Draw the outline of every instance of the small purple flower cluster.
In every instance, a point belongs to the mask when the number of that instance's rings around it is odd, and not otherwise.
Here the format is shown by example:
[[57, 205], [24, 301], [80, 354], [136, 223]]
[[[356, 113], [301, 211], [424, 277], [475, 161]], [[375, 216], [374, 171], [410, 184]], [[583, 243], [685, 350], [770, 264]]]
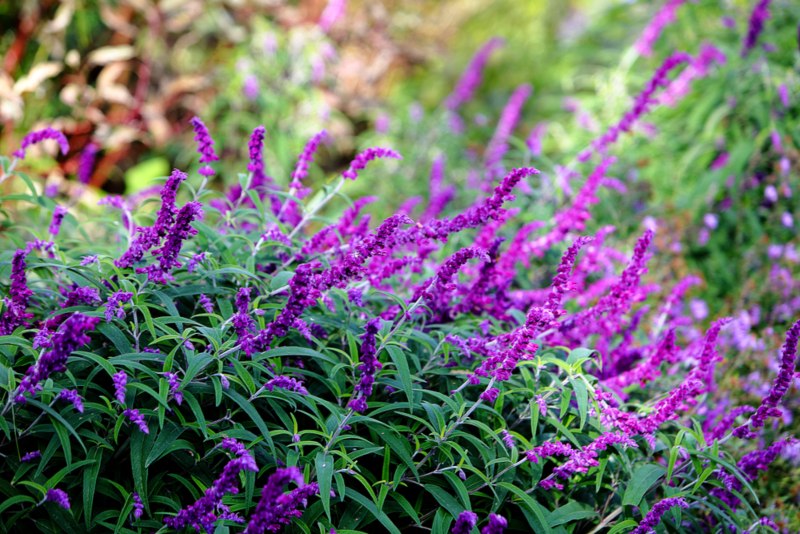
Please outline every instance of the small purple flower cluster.
[[[319, 486], [315, 483], [305, 484], [300, 470], [296, 467], [279, 468], [271, 475], [262, 490], [261, 498], [244, 531], [245, 534], [261, 534], [265, 532], [277, 532], [290, 522], [292, 518], [302, 516], [300, 509], [306, 505], [308, 498], [319, 493]], [[297, 487], [288, 493], [284, 493], [284, 488], [291, 483], [295, 483]]]
[[358, 369], [360, 373], [360, 377], [358, 383], [355, 387], [352, 398], [348, 403], [348, 407], [354, 411], [360, 413], [367, 411], [367, 400], [372, 393], [375, 377], [378, 371], [382, 368], [382, 364], [378, 361], [377, 356], [376, 336], [379, 330], [381, 323], [381, 318], [374, 318], [367, 322], [364, 332], [361, 337], [362, 341], [360, 352], [360, 362]]
[[[195, 140], [198, 146], [198, 152], [200, 156], [199, 163], [210, 163], [219, 159], [214, 149], [214, 142], [207, 128], [203, 122], [199, 117], [193, 117], [190, 122], [195, 132]], [[203, 165], [198, 172], [203, 176], [208, 177], [214, 175], [214, 170], [208, 165]]]
[[53, 128], [46, 128], [28, 133], [23, 139], [21, 143], [20, 148], [13, 153], [14, 157], [21, 159], [25, 158], [27, 148], [32, 145], [40, 143], [45, 140], [55, 140], [59, 145], [62, 155], [66, 155], [69, 151], [69, 144], [67, 139], [63, 133]]
[[358, 171], [363, 170], [369, 162], [375, 159], [380, 158], [402, 159], [402, 156], [393, 150], [381, 147], [372, 147], [364, 150], [357, 155], [350, 164], [349, 168], [342, 173], [342, 177], [346, 179], [355, 180], [358, 175]]

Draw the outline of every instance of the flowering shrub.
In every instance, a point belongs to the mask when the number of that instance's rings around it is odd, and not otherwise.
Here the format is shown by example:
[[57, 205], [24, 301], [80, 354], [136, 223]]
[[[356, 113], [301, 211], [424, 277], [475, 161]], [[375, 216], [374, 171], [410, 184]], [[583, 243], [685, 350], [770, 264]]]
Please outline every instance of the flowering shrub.
[[[620, 163], [609, 153], [681, 79], [678, 68], [701, 70], [689, 54], [675, 53], [662, 62], [626, 113], [576, 155], [565, 171], [580, 186], [560, 203], [552, 220], [528, 220], [542, 199], [533, 184], [542, 174], [531, 166], [506, 169], [509, 140], [531, 88], [522, 85], [511, 95], [469, 195], [448, 183], [442, 159], [433, 158], [430, 194], [420, 217], [409, 204], [375, 225], [363, 211], [368, 199], [349, 200], [341, 191], [378, 170], [400, 176], [410, 155], [382, 146], [365, 148], [319, 192], [305, 184], [324, 133], [312, 135], [287, 176], [268, 177], [262, 150], [270, 129], [258, 126], [248, 140], [225, 140], [247, 147], [250, 161], [222, 192], [209, 188], [225, 156], [211, 126], [192, 118], [200, 167], [195, 174], [175, 169], [154, 195], [108, 196], [99, 210], [80, 209], [78, 197], [53, 199], [43, 194], [21, 170], [29, 145], [68, 141], [55, 129], [30, 132], [12, 158], [0, 158], [3, 181], [13, 190], [1, 200], [16, 207], [3, 237], [3, 303], [0, 312], [0, 454], [4, 455], [0, 520], [4, 530], [29, 528], [57, 532], [232, 529], [247, 532], [396, 532], [418, 528], [437, 532], [627, 532], [773, 529], [792, 516], [761, 510], [754, 483], [796, 440], [776, 425], [795, 378], [800, 319], [791, 316], [780, 351], [754, 348], [777, 361], [777, 369], [762, 369], [765, 387], [752, 406], [721, 401], [717, 368], [739, 348], [739, 318], [718, 318], [706, 329], [685, 295], [697, 279], [647, 273], [661, 247], [652, 228], [641, 229], [635, 244], [613, 243], [609, 227], [590, 228], [600, 187], [623, 188], [610, 174]], [[479, 51], [440, 113], [455, 130], [464, 127], [462, 104], [472, 98], [489, 55], [501, 44], [494, 39]], [[668, 2], [638, 44], [648, 51], [681, 2]], [[758, 2], [742, 53], [749, 53], [763, 28], [767, 2]], [[527, 145], [541, 151], [538, 127]]]

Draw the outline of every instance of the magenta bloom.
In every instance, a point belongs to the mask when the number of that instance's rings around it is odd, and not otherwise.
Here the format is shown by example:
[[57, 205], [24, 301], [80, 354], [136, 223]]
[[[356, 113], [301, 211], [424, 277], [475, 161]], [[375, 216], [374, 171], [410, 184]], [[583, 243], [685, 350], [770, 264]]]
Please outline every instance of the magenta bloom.
[[390, 149], [381, 147], [372, 147], [365, 150], [358, 154], [351, 163], [348, 169], [341, 174], [346, 179], [355, 180], [358, 175], [358, 171], [363, 170], [369, 162], [377, 158], [383, 158], [402, 159], [402, 156], [396, 152]]
[[197, 234], [197, 230], [191, 226], [192, 222], [203, 217], [202, 203], [192, 200], [182, 207], [176, 217], [175, 222], [166, 236], [163, 246], [153, 252], [153, 256], [159, 256], [159, 263], [143, 268], [137, 268], [137, 272], [146, 272], [149, 279], [162, 284], [168, 280], [172, 279], [171, 270], [182, 265], [177, 259], [184, 241], [190, 237]]
[[201, 294], [198, 299], [198, 302], [201, 307], [207, 313], [213, 313], [214, 309], [214, 305], [210, 298], [206, 294]]
[[544, 135], [546, 134], [548, 125], [544, 122], [540, 122], [532, 128], [529, 135], [526, 140], [526, 145], [534, 157], [539, 157], [542, 153], [542, 143]]
[[665, 498], [655, 504], [640, 523], [637, 528], [632, 531], [631, 534], [650, 534], [660, 522], [662, 516], [670, 509], [676, 506], [683, 508], [688, 508], [689, 506], [685, 499], [681, 498]]
[[13, 153], [14, 157], [22, 159], [25, 158], [27, 148], [32, 145], [37, 144], [45, 140], [50, 139], [57, 141], [59, 145], [62, 155], [66, 155], [69, 150], [69, 143], [63, 133], [53, 128], [47, 128], [32, 132], [26, 135], [22, 140], [20, 148]]
[[309, 190], [302, 186], [303, 179], [307, 178], [309, 166], [319, 145], [326, 136], [327, 132], [323, 130], [310, 138], [306, 144], [301, 154], [299, 155], [297, 163], [291, 177], [290, 189], [296, 191], [296, 196], [301, 199], [308, 195]]
[[4, 299], [4, 309], [0, 319], [0, 335], [10, 335], [17, 327], [25, 325], [32, 316], [26, 310], [28, 306], [29, 300], [33, 293], [27, 286], [27, 280], [25, 272], [26, 266], [26, 258], [29, 252], [27, 249], [18, 249], [15, 253], [12, 259], [12, 266], [10, 279], [9, 298]]
[[144, 512], [144, 505], [140, 497], [137, 492], [132, 493], [133, 506], [134, 510], [133, 515], [135, 520], [139, 520], [142, 516]]
[[345, 13], [347, 5], [347, 0], [328, 0], [328, 2], [322, 13], [318, 23], [323, 32], [328, 32], [331, 28]]
[[523, 107], [532, 92], [532, 87], [528, 84], [523, 84], [517, 87], [504, 108], [494, 134], [486, 150], [485, 164], [490, 182], [502, 176], [504, 172], [502, 161], [508, 149], [508, 141], [518, 122]]
[[651, 106], [655, 103], [654, 94], [661, 87], [666, 87], [669, 83], [668, 75], [673, 70], [683, 64], [691, 61], [691, 57], [687, 53], [679, 52], [668, 57], [657, 70], [642, 92], [636, 98], [633, 106], [618, 123], [612, 126], [599, 138], [592, 143], [592, 148], [584, 151], [578, 157], [579, 161], [587, 161], [591, 156], [593, 150], [601, 154], [605, 153], [610, 146], [615, 143], [621, 134], [630, 131], [641, 116], [648, 112]]
[[170, 372], [166, 372], [164, 375], [168, 382], [169, 392], [169, 396], [179, 405], [181, 405], [183, 400], [183, 395], [180, 389], [180, 381], [175, 373]]
[[649, 57], [653, 52], [653, 46], [660, 36], [664, 28], [672, 23], [676, 20], [676, 13], [679, 7], [687, 1], [685, 0], [668, 0], [655, 15], [642, 33], [634, 46], [641, 55]]
[[47, 490], [44, 502], [52, 502], [65, 509], [68, 510], [70, 509], [70, 504], [68, 496], [63, 490], [55, 488]]
[[36, 459], [41, 458], [41, 453], [38, 449], [33, 451], [29, 452], [24, 455], [20, 458], [20, 462], [25, 463], [30, 462]]
[[[200, 156], [199, 163], [210, 163], [219, 159], [214, 149], [214, 142], [207, 128], [200, 118], [195, 116], [190, 121], [196, 134], [194, 138], [198, 146], [197, 150]], [[204, 165], [198, 172], [204, 176], [213, 176], [214, 170], [208, 165]]]
[[465, 103], [471, 100], [477, 88], [480, 84], [482, 80], [483, 71], [488, 60], [493, 52], [504, 44], [504, 40], [500, 38], [495, 37], [486, 42], [475, 55], [463, 73], [452, 92], [445, 101], [446, 108], [451, 111], [456, 111]]

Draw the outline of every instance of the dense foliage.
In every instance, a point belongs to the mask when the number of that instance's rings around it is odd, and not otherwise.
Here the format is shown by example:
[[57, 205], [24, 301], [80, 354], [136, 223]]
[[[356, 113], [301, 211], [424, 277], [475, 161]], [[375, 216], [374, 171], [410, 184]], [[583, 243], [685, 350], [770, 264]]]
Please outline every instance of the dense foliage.
[[[484, 71], [503, 41], [493, 38], [480, 49], [440, 108], [427, 115], [420, 109], [363, 137], [388, 141], [397, 128], [398, 145], [366, 147], [332, 180], [324, 180], [313, 159], [333, 133], [313, 133], [298, 156], [265, 159], [264, 145], [296, 145], [280, 127], [255, 126], [249, 139], [215, 138], [213, 123], [191, 119], [197, 160], [152, 188], [86, 205], [98, 149], [88, 144], [68, 194], [49, 191], [24, 171], [35, 149], [71, 149], [62, 132], [49, 127], [29, 133], [2, 164], [2, 307], [0, 311], [0, 470], [0, 529], [52, 532], [233, 531], [359, 532], [429, 530], [435, 533], [717, 531], [797, 530], [798, 498], [774, 488], [787, 480], [763, 477], [775, 461], [797, 470], [795, 378], [800, 305], [793, 296], [797, 251], [784, 233], [770, 243], [744, 243], [738, 263], [769, 270], [768, 284], [748, 292], [745, 310], [709, 322], [709, 303], [688, 296], [701, 279], [687, 272], [682, 254], [701, 266], [707, 246], [725, 246], [725, 231], [741, 232], [735, 214], [755, 212], [767, 229], [793, 229], [792, 182], [797, 165], [789, 118], [796, 110], [797, 82], [781, 80], [767, 117], [745, 114], [755, 132], [770, 124], [770, 147], [743, 138], [739, 152], [722, 145], [707, 163], [714, 192], [737, 190], [712, 203], [688, 252], [671, 232], [680, 221], [640, 219], [636, 156], [658, 142], [648, 115], [691, 98], [696, 85], [736, 75], [752, 86], [773, 63], [758, 43], [770, 35], [770, 1], [759, 0], [747, 15], [741, 40], [668, 53], [642, 78], [625, 110], [601, 129], [577, 100], [570, 103], [579, 127], [560, 166], [548, 158], [548, 125], [535, 124], [525, 142], [512, 138], [533, 88], [523, 83], [510, 94], [489, 139], [471, 112]], [[379, 181], [403, 192], [405, 177], [429, 174], [426, 198], [389, 199], [396, 212], [374, 223], [366, 209], [376, 199], [359, 195]], [[686, 2], [670, 0], [657, 11], [630, 53], [649, 58]], [[623, 238], [615, 238], [602, 197], [616, 205]], [[333, 1], [322, 25], [326, 31], [343, 3]], [[716, 292], [728, 294], [737, 276], [722, 283], [708, 280]], [[779, 36], [787, 29], [783, 11], [773, 18]], [[745, 174], [736, 170], [754, 153], [758, 162]], [[247, 152], [248, 164], [229, 156]]]

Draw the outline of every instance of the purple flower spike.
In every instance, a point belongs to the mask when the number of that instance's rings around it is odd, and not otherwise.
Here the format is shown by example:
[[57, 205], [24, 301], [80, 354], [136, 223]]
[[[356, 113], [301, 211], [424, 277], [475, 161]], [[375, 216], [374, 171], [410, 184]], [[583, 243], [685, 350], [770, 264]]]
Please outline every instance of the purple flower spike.
[[115, 397], [117, 401], [121, 404], [125, 405], [126, 390], [128, 378], [125, 371], [119, 371], [112, 376], [112, 381], [114, 386], [115, 392]]
[[265, 387], [270, 391], [277, 387], [289, 391], [295, 392], [302, 395], [307, 395], [308, 392], [301, 381], [287, 376], [279, 375], [265, 383]]
[[106, 304], [105, 317], [107, 322], [111, 322], [114, 317], [121, 319], [124, 319], [125, 313], [123, 306], [124, 303], [131, 301], [133, 294], [132, 292], [117, 291], [110, 296]]
[[[197, 151], [201, 156], [199, 160], [200, 163], [210, 163], [219, 159], [214, 150], [214, 142], [207, 128], [200, 118], [195, 116], [190, 121], [196, 134], [194, 139], [197, 143], [198, 147]], [[198, 172], [205, 176], [212, 176], [215, 172], [210, 166], [204, 165]]]
[[473, 511], [462, 511], [459, 515], [454, 526], [451, 530], [451, 534], [471, 534], [477, 523], [478, 517]]
[[499, 515], [495, 514], [490, 514], [488, 524], [481, 529], [481, 534], [503, 534], [503, 533], [507, 527], [507, 520], [503, 517]]
[[641, 116], [648, 112], [651, 106], [656, 102], [654, 95], [660, 87], [666, 87], [669, 83], [669, 77], [670, 72], [683, 64], [692, 61], [691, 55], [681, 52], [677, 52], [667, 58], [657, 70], [642, 92], [636, 98], [633, 106], [618, 123], [612, 126], [599, 138], [592, 143], [592, 148], [584, 151], [578, 157], [579, 161], [587, 161], [591, 156], [593, 150], [601, 154], [605, 153], [610, 146], [615, 143], [621, 134], [630, 131]]
[[[204, 530], [208, 532], [214, 532], [214, 523], [219, 519], [231, 518], [227, 509], [223, 504], [223, 497], [227, 494], [237, 494], [239, 490], [239, 474], [244, 471], [258, 472], [258, 467], [252, 455], [246, 449], [240, 448], [237, 457], [228, 462], [223, 469], [222, 473], [197, 501], [191, 505], [179, 511], [178, 515], [165, 518], [164, 522], [168, 526], [175, 529], [182, 529], [189, 526], [198, 531]], [[223, 513], [218, 516], [220, 509]]]
[[[301, 507], [305, 507], [309, 498], [319, 493], [318, 483], [305, 484], [300, 470], [296, 467], [280, 468], [271, 475], [262, 490], [262, 496], [243, 534], [261, 534], [265, 532], [278, 532], [294, 518], [302, 515]], [[298, 487], [288, 493], [284, 493], [284, 488], [291, 483], [295, 483]]]
[[649, 57], [653, 52], [653, 46], [660, 36], [664, 28], [672, 23], [676, 20], [676, 13], [679, 7], [687, 1], [685, 0], [667, 0], [663, 7], [657, 12], [634, 45], [639, 54]]
[[302, 182], [307, 177], [309, 166], [320, 143], [326, 137], [327, 133], [324, 129], [309, 139], [299, 157], [291, 178], [290, 189], [296, 190], [296, 196], [301, 199], [308, 195], [309, 190], [303, 187]]
[[500, 38], [495, 37], [485, 43], [474, 56], [462, 75], [452, 92], [445, 101], [446, 108], [451, 111], [456, 111], [465, 103], [471, 100], [477, 88], [481, 83], [485, 66], [489, 58], [493, 52], [504, 44], [504, 40]]
[[47, 490], [44, 502], [52, 502], [65, 509], [68, 510], [70, 509], [70, 504], [68, 496], [63, 490], [55, 488]]
[[489, 180], [492, 181], [502, 176], [504, 172], [502, 161], [508, 149], [508, 141], [518, 122], [523, 106], [532, 93], [532, 87], [528, 84], [523, 84], [516, 88], [503, 110], [495, 132], [486, 150], [485, 161]]
[[100, 317], [89, 317], [79, 313], [75, 313], [65, 320], [50, 340], [50, 349], [43, 353], [36, 363], [29, 367], [19, 385], [15, 397], [16, 402], [21, 403], [25, 402], [24, 393], [34, 394], [41, 389], [40, 383], [45, 380], [54, 372], [62, 372], [66, 370], [66, 362], [71, 353], [81, 346], [90, 341], [87, 332], [93, 330], [99, 321]]
[[210, 298], [206, 294], [201, 294], [198, 299], [198, 302], [201, 307], [207, 313], [213, 313], [214, 309], [214, 305]]
[[77, 174], [78, 181], [82, 184], [87, 184], [90, 182], [94, 168], [96, 156], [98, 151], [98, 146], [94, 143], [88, 143], [81, 153]]
[[30, 298], [34, 293], [29, 289], [25, 272], [26, 266], [26, 258], [29, 253], [28, 249], [18, 249], [15, 253], [12, 259], [12, 266], [10, 279], [9, 298], [4, 299], [4, 308], [2, 316], [0, 316], [0, 335], [10, 335], [18, 327], [27, 324], [27, 320], [33, 316], [26, 312]]
[[754, 48], [763, 29], [766, 20], [770, 17], [770, 13], [769, 9], [771, 0], [759, 0], [754, 7], [749, 20], [748, 32], [743, 42], [741, 56], [744, 57]]
[[66, 155], [69, 150], [69, 143], [63, 133], [53, 128], [48, 127], [41, 130], [35, 131], [28, 134], [23, 138], [20, 148], [13, 153], [14, 157], [21, 159], [24, 159], [26, 154], [26, 149], [30, 146], [41, 142], [48, 139], [56, 140], [58, 142], [62, 155]]
[[80, 413], [84, 413], [84, 407], [82, 399], [76, 390], [71, 390], [63, 389], [59, 394], [57, 398], [72, 403], [74, 408]]
[[373, 147], [364, 150], [355, 157], [347, 170], [342, 173], [343, 178], [353, 180], [357, 179], [358, 171], [363, 170], [369, 162], [377, 158], [383, 158], [402, 159], [402, 156], [396, 152], [390, 149], [381, 147]]
[[136, 268], [137, 273], [147, 273], [148, 279], [162, 284], [172, 279], [171, 270], [181, 266], [181, 262], [177, 259], [184, 241], [190, 237], [197, 234], [197, 230], [191, 226], [192, 222], [203, 217], [202, 204], [196, 201], [191, 201], [182, 207], [175, 218], [175, 222], [166, 236], [163, 246], [153, 251], [153, 255], [160, 257], [158, 264], [154, 264], [144, 268]]
[[67, 208], [61, 205], [57, 205], [54, 210], [51, 222], [49, 228], [49, 233], [54, 237], [59, 233], [61, 225], [65, 216], [67, 212]]
[[133, 515], [135, 520], [139, 520], [142, 516], [144, 512], [144, 505], [138, 493], [134, 492], [132, 495], [133, 505], [134, 510]]
[[534, 157], [539, 157], [542, 153], [542, 145], [543, 139], [547, 131], [548, 124], [544, 122], [540, 122], [532, 128], [528, 137], [526, 140], [526, 145]]
[[637, 528], [632, 531], [631, 534], [649, 534], [654, 531], [656, 526], [660, 523], [661, 517], [670, 509], [676, 506], [683, 508], [689, 508], [688, 503], [682, 498], [665, 498], [655, 504], [640, 523]]
[[123, 413], [125, 417], [127, 417], [130, 422], [138, 427], [140, 431], [145, 434], [149, 434], [149, 429], [145, 420], [144, 416], [136, 409], [126, 409]]
[[504, 443], [509, 450], [513, 450], [515, 447], [515, 441], [513, 436], [504, 428], [501, 432], [502, 439]]
[[41, 458], [41, 453], [38, 449], [33, 451], [29, 452], [24, 455], [20, 458], [20, 462], [25, 463], [30, 462], [36, 459]]
[[367, 408], [367, 398], [371, 395], [376, 374], [382, 367], [377, 358], [376, 335], [382, 322], [380, 318], [374, 318], [366, 324], [364, 333], [361, 337], [362, 341], [360, 358], [361, 364], [357, 367], [361, 375], [359, 381], [354, 390], [353, 396], [349, 402], [348, 407], [359, 413], [365, 412]]
[[181, 406], [183, 399], [183, 395], [179, 388], [180, 388], [180, 381], [175, 373], [169, 372], [165, 373], [166, 380], [167, 378], [169, 389], [169, 396], [174, 399], [177, 404]]
[[253, 130], [249, 143], [249, 150], [250, 162], [247, 168], [253, 175], [251, 183], [255, 186], [262, 186], [266, 181], [266, 176], [264, 172], [263, 147], [264, 138], [266, 133], [265, 127], [261, 125]]
[[769, 392], [748, 422], [734, 430], [734, 435], [738, 437], [745, 437], [750, 438], [755, 436], [754, 429], [763, 427], [767, 419], [771, 417], [781, 416], [782, 412], [778, 409], [778, 405], [791, 386], [795, 376], [795, 366], [797, 357], [798, 341], [800, 341], [800, 319], [788, 330], [781, 352], [780, 368], [778, 374], [771, 387]]

